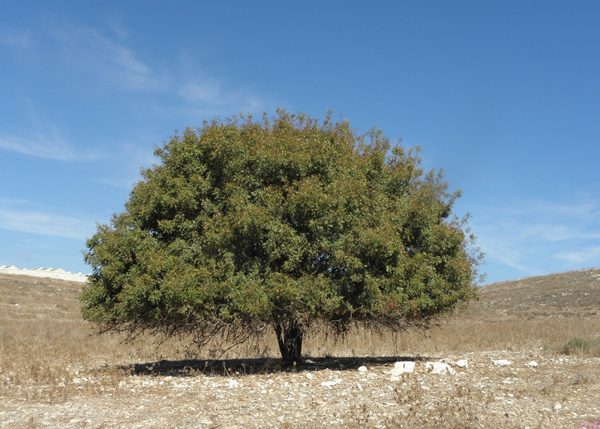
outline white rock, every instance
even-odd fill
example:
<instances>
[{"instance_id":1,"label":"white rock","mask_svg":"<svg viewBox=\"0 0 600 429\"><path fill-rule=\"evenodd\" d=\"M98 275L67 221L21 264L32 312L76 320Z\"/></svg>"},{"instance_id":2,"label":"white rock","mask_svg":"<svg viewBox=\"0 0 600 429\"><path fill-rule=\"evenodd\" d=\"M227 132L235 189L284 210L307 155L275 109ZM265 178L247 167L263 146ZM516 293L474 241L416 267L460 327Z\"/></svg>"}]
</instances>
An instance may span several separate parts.
<instances>
[{"instance_id":1,"label":"white rock","mask_svg":"<svg viewBox=\"0 0 600 429\"><path fill-rule=\"evenodd\" d=\"M398 376L405 373L411 373L414 371L415 363L414 361L399 361L394 364L394 368L388 372L393 376Z\"/></svg>"},{"instance_id":2,"label":"white rock","mask_svg":"<svg viewBox=\"0 0 600 429\"><path fill-rule=\"evenodd\" d=\"M512 364L512 362L504 359L499 359L501 360L492 360L493 364L496 366L508 366Z\"/></svg>"},{"instance_id":3,"label":"white rock","mask_svg":"<svg viewBox=\"0 0 600 429\"><path fill-rule=\"evenodd\" d=\"M452 367L446 363L440 362L426 362L426 369L430 371L431 374L450 375L456 375L456 371Z\"/></svg>"},{"instance_id":4,"label":"white rock","mask_svg":"<svg viewBox=\"0 0 600 429\"><path fill-rule=\"evenodd\" d=\"M326 387L331 387L337 384L337 381L335 380L333 380L331 381L322 382L321 385L321 386Z\"/></svg>"},{"instance_id":5,"label":"white rock","mask_svg":"<svg viewBox=\"0 0 600 429\"><path fill-rule=\"evenodd\" d=\"M468 361L465 359L463 359L456 361L453 360L448 358L444 358L439 361L439 362L447 364L451 366L454 366L462 368L467 368L468 366Z\"/></svg>"},{"instance_id":6,"label":"white rock","mask_svg":"<svg viewBox=\"0 0 600 429\"><path fill-rule=\"evenodd\" d=\"M59 268L58 269L52 268L19 269L18 267L12 266L0 265L0 272L2 273L14 275L23 275L33 277L41 277L86 283L88 280L88 276L80 273L72 273Z\"/></svg>"},{"instance_id":7,"label":"white rock","mask_svg":"<svg viewBox=\"0 0 600 429\"><path fill-rule=\"evenodd\" d=\"M308 372L305 375L306 378L309 379L309 380L314 378L314 375L312 373Z\"/></svg>"},{"instance_id":8,"label":"white rock","mask_svg":"<svg viewBox=\"0 0 600 429\"><path fill-rule=\"evenodd\" d=\"M361 384L357 382L357 387L362 393L363 389Z\"/></svg>"},{"instance_id":9,"label":"white rock","mask_svg":"<svg viewBox=\"0 0 600 429\"><path fill-rule=\"evenodd\" d=\"M228 383L228 387L230 388L234 388L239 386L240 383L236 380L232 379L230 379Z\"/></svg>"},{"instance_id":10,"label":"white rock","mask_svg":"<svg viewBox=\"0 0 600 429\"><path fill-rule=\"evenodd\" d=\"M468 361L465 359L461 359L456 362L456 366L460 367L461 368L468 368Z\"/></svg>"},{"instance_id":11,"label":"white rock","mask_svg":"<svg viewBox=\"0 0 600 429\"><path fill-rule=\"evenodd\" d=\"M531 361L527 363L526 362L525 366L533 368L537 368L538 367L538 363L535 361Z\"/></svg>"},{"instance_id":12,"label":"white rock","mask_svg":"<svg viewBox=\"0 0 600 429\"><path fill-rule=\"evenodd\" d=\"M358 372L362 373L366 373L368 370L366 366L361 366L358 368Z\"/></svg>"}]
</instances>

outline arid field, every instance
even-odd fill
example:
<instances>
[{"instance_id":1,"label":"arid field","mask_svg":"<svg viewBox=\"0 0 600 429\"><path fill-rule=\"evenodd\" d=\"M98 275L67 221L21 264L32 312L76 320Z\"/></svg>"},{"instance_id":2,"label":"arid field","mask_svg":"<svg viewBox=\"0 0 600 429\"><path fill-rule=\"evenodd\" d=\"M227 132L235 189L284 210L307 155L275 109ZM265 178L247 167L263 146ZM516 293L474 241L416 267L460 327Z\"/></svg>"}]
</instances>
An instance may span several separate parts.
<instances>
[{"instance_id":1,"label":"arid field","mask_svg":"<svg viewBox=\"0 0 600 429\"><path fill-rule=\"evenodd\" d=\"M184 339L172 339L159 344L149 336L126 343L121 335L96 335L94 328L81 319L77 297L82 283L0 274L0 426L8 428L42 427L105 428L121 427L140 428L353 427L357 428L432 427L575 428L600 426L600 269L595 268L484 286L480 290L481 299L429 331L377 332L358 328L340 340L324 331L313 333L305 342L306 364L285 371L280 368L276 340L269 332L262 340L236 347L221 355L216 344L198 352ZM402 374L393 371L396 361L414 362L414 371ZM427 367L442 360L449 366L442 374L433 374Z\"/></svg>"}]
</instances>

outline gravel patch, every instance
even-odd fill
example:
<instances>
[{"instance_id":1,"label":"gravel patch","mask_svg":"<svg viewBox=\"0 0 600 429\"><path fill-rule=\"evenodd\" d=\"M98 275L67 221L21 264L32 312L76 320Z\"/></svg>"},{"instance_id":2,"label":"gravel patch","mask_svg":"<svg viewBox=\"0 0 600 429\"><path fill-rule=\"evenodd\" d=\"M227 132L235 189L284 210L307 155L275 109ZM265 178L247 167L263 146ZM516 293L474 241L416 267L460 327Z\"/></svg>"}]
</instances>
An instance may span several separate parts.
<instances>
[{"instance_id":1,"label":"gravel patch","mask_svg":"<svg viewBox=\"0 0 600 429\"><path fill-rule=\"evenodd\" d=\"M62 400L27 400L36 392L27 392L27 385L17 385L24 399L4 398L0 405L0 426L8 428L30 427L99 428L130 427L192 428L359 427L378 428L435 425L442 427L502 427L506 428L579 427L588 422L600 421L600 358L562 357L522 352L497 351L416 360L413 371L399 374L393 371L399 365L373 363L367 358L355 358L350 368L332 358L287 371L275 370L245 374L235 369L225 375L180 371L170 375L138 371L108 382L103 372L75 370L69 386L73 390ZM450 366L452 371L432 371L436 362ZM511 362L502 366L495 364L499 359Z\"/></svg>"}]
</instances>

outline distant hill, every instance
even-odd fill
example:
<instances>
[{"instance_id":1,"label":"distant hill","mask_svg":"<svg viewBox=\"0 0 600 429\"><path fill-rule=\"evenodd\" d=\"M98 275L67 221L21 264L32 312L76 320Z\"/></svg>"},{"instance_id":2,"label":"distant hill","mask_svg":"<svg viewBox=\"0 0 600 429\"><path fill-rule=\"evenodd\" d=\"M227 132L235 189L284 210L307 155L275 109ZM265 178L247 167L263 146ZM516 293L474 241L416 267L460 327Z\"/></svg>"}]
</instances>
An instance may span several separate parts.
<instances>
[{"instance_id":1,"label":"distant hill","mask_svg":"<svg viewBox=\"0 0 600 429\"><path fill-rule=\"evenodd\" d=\"M580 270L503 282L491 284L480 288L480 300L469 304L465 315L484 317L486 315L491 317L510 315L529 317L536 316L551 316L556 317L577 315L582 316L593 316L600 315L600 268L589 268Z\"/></svg>"}]
</instances>

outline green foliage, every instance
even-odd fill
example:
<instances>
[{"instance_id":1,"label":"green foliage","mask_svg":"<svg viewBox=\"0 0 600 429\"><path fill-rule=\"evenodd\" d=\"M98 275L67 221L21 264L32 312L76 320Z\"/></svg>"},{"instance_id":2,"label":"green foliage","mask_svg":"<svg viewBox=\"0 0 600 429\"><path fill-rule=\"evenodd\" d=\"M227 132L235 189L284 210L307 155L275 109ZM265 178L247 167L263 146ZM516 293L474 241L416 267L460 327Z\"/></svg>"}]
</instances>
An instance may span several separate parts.
<instances>
[{"instance_id":1,"label":"green foliage","mask_svg":"<svg viewBox=\"0 0 600 429\"><path fill-rule=\"evenodd\" d=\"M592 347L592 342L588 340L576 337L569 340L564 346L561 352L566 355L581 354L585 354L589 353Z\"/></svg>"},{"instance_id":2,"label":"green foliage","mask_svg":"<svg viewBox=\"0 0 600 429\"><path fill-rule=\"evenodd\" d=\"M207 335L235 325L251 331L269 325L296 339L315 321L335 322L342 326L358 319L398 327L427 320L474 297L479 257L465 223L452 215L452 206L459 193L449 194L441 173L422 173L419 152L394 145L377 129L359 137L346 121L334 123L328 115L322 123L303 114L291 115L281 109L276 117L256 121L250 116L206 123L198 130L187 129L155 151L161 163L142 171L143 180L134 187L123 213L113 216L110 225L101 225L87 244L86 261L94 271L81 296L83 317L111 329L139 330L150 329L171 333L189 331Z\"/></svg>"}]
</instances>

